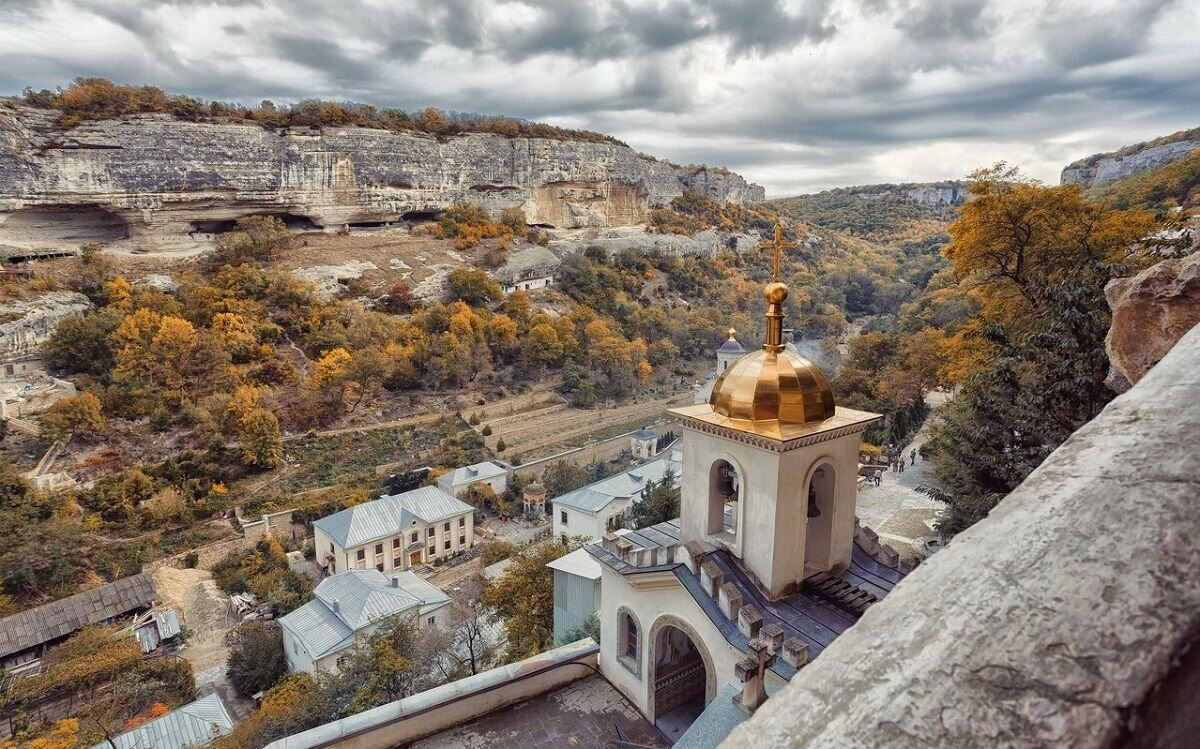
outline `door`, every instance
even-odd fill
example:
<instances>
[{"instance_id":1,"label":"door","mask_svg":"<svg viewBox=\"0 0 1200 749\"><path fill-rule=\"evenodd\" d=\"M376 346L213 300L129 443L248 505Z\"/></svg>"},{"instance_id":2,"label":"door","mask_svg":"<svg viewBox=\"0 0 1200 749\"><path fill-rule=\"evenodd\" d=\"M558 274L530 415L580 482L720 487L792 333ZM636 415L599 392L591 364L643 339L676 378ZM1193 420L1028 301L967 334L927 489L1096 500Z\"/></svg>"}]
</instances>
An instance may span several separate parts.
<instances>
[{"instance_id":1,"label":"door","mask_svg":"<svg viewBox=\"0 0 1200 749\"><path fill-rule=\"evenodd\" d=\"M414 567L421 564L421 552L418 550L410 553L410 567Z\"/></svg>"}]
</instances>

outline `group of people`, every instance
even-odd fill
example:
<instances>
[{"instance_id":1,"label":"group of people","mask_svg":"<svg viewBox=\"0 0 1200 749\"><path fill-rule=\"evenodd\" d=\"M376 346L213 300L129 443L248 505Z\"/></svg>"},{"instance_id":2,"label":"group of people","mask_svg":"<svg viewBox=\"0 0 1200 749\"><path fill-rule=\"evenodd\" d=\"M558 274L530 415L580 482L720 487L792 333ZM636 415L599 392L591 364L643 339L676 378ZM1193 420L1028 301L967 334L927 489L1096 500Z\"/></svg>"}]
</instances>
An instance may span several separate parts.
<instances>
[{"instance_id":1,"label":"group of people","mask_svg":"<svg viewBox=\"0 0 1200 749\"><path fill-rule=\"evenodd\" d=\"M904 456L901 454L898 456L889 456L889 461L892 472L903 473L906 463ZM882 470L876 470L870 478L876 487L882 485ZM917 457L917 450L914 448L910 451L908 465L914 467Z\"/></svg>"}]
</instances>

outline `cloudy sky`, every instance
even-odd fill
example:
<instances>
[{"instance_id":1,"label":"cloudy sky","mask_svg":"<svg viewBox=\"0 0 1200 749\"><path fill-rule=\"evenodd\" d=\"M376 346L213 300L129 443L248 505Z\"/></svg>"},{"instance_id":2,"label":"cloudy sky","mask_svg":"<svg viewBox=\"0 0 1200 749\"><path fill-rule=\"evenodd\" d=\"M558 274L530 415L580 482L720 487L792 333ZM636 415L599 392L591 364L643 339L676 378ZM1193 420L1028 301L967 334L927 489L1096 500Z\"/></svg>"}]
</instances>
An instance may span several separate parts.
<instances>
[{"instance_id":1,"label":"cloudy sky","mask_svg":"<svg viewBox=\"0 0 1200 749\"><path fill-rule=\"evenodd\" d=\"M60 85L77 75L101 75L121 82L157 84L168 91L243 102L317 97L415 109L430 105L449 110L506 114L611 133L640 150L676 161L727 165L779 196L843 185L954 178L1002 158L1051 183L1065 163L1094 152L1200 125L1200 2L1190 0L421 0L0 0L0 94Z\"/></svg>"}]
</instances>

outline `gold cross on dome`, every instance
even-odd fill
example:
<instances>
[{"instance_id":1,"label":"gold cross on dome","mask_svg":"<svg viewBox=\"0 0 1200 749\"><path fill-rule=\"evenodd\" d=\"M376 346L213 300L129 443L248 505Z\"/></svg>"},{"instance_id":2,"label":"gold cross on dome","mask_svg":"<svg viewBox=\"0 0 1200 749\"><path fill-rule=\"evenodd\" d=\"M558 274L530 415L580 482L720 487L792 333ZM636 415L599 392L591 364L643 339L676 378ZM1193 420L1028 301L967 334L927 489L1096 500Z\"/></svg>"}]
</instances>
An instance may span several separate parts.
<instances>
[{"instance_id":1,"label":"gold cross on dome","mask_svg":"<svg viewBox=\"0 0 1200 749\"><path fill-rule=\"evenodd\" d=\"M776 224L774 228L774 238L773 242L760 242L758 246L762 249L770 249L774 250L773 273L772 282L779 282L781 274L781 262L784 249L794 249L799 247L798 243L789 240L785 241L782 236L782 225Z\"/></svg>"}]
</instances>

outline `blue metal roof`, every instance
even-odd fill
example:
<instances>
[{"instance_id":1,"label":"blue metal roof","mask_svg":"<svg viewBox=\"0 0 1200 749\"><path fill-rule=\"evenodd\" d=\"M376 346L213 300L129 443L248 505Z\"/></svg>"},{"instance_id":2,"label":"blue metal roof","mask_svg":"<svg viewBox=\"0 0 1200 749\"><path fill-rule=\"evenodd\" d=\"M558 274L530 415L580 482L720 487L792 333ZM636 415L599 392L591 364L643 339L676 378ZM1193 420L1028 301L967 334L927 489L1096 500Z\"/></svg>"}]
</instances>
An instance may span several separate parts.
<instances>
[{"instance_id":1,"label":"blue metal roof","mask_svg":"<svg viewBox=\"0 0 1200 749\"><path fill-rule=\"evenodd\" d=\"M454 487L479 481L491 479L508 473L505 469L493 462L489 461L457 468L453 471L438 477L438 483L441 488L448 490Z\"/></svg>"},{"instance_id":2,"label":"blue metal roof","mask_svg":"<svg viewBox=\"0 0 1200 749\"><path fill-rule=\"evenodd\" d=\"M467 512L473 512L473 508L437 487L422 487L399 495L391 495L344 510L314 521L313 525L321 530L344 549L353 547L399 534L415 519L430 523Z\"/></svg>"},{"instance_id":3,"label":"blue metal roof","mask_svg":"<svg viewBox=\"0 0 1200 749\"><path fill-rule=\"evenodd\" d=\"M449 597L435 586L409 571L397 572L385 575L374 569L345 571L322 580L314 591L314 600L281 618L280 623L300 641L315 659L341 648L353 638L354 633L382 619L415 609L422 613L438 608L450 601Z\"/></svg>"},{"instance_id":4,"label":"blue metal roof","mask_svg":"<svg viewBox=\"0 0 1200 749\"><path fill-rule=\"evenodd\" d=\"M219 695L214 693L182 706L165 715L115 737L112 742L116 749L181 749L206 745L216 738L232 731L233 721ZM110 749L109 742L105 741L94 745L91 749Z\"/></svg>"}]
</instances>

